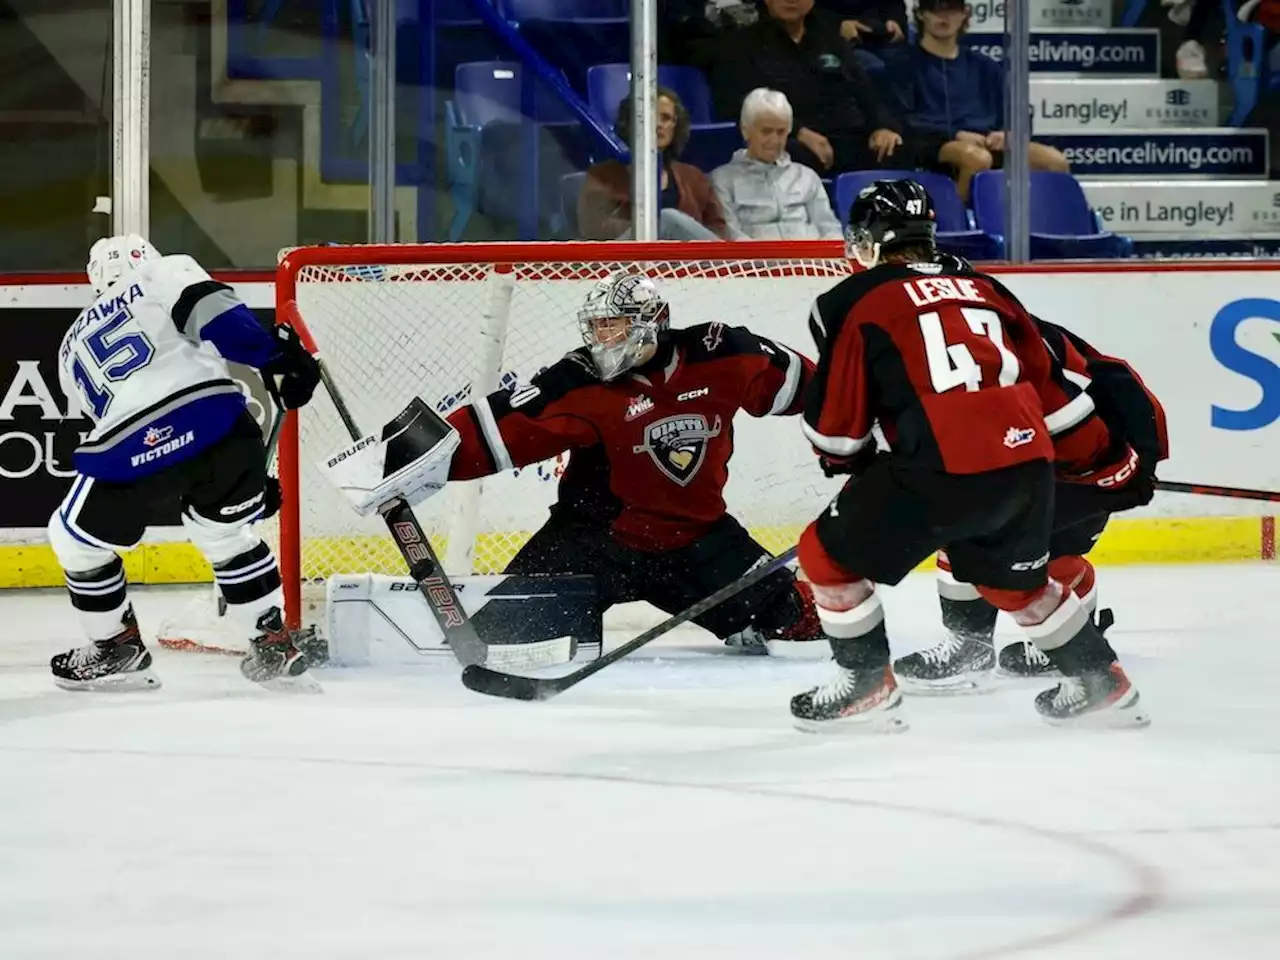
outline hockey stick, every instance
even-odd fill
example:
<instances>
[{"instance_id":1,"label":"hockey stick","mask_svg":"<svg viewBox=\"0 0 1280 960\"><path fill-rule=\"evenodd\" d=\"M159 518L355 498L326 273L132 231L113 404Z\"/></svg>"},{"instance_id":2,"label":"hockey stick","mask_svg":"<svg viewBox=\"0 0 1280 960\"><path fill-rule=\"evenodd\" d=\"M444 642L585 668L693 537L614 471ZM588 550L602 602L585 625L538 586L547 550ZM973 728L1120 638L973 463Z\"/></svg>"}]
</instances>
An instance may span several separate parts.
<instances>
[{"instance_id":1,"label":"hockey stick","mask_svg":"<svg viewBox=\"0 0 1280 960\"><path fill-rule=\"evenodd\" d=\"M415 580L450 648L460 663L466 666L483 664L487 658L488 648L469 620L448 577L437 558L426 534L410 507L403 499L397 498L383 507L380 511L391 535L409 568L409 575ZM283 317L294 329L318 362L321 381L352 441L360 441L365 435L357 424L341 392L320 355L317 346L294 301L290 301L283 306Z\"/></svg>"},{"instance_id":2,"label":"hockey stick","mask_svg":"<svg viewBox=\"0 0 1280 960\"><path fill-rule=\"evenodd\" d=\"M1197 484L1158 480L1153 484L1156 490L1167 492L1267 501L1280 501L1280 492L1203 484Z\"/></svg>"},{"instance_id":3,"label":"hockey stick","mask_svg":"<svg viewBox=\"0 0 1280 960\"><path fill-rule=\"evenodd\" d=\"M585 666L564 676L551 678L534 678L503 673L481 666L467 666L462 673L463 684L473 691L491 696L530 701L544 701L554 697L601 670L764 579L782 568L796 556L796 547L792 548L722 588L680 613L673 616Z\"/></svg>"}]
</instances>

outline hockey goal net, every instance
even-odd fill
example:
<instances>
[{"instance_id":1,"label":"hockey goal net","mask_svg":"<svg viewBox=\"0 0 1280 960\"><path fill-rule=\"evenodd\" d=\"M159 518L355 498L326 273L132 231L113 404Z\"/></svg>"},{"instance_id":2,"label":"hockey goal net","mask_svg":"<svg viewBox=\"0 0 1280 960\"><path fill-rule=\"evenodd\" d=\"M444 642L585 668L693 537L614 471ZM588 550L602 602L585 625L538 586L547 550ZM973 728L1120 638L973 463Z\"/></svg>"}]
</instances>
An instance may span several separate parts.
<instances>
[{"instance_id":1,"label":"hockey goal net","mask_svg":"<svg viewBox=\"0 0 1280 960\"><path fill-rule=\"evenodd\" d=\"M834 242L753 242L745 243L542 243L387 245L298 248L282 256L277 275L277 303L295 302L362 430L374 433L417 394L443 413L501 386L524 382L580 343L575 314L592 283L618 269L639 270L653 278L670 303L675 327L713 321L745 326L812 356L807 320L813 298L850 272L841 244ZM291 621L303 620L304 601L333 573L404 573L404 564L379 517L359 518L321 476L314 463L350 441L323 388L314 401L287 422L280 443L280 475L285 501L279 524L279 551ZM545 518L567 456L476 482L454 484L417 510L449 574L499 572ZM736 446L726 498L730 509L768 549L778 551L792 545L802 526L822 507L834 486L821 475L794 419L741 417L735 421Z\"/></svg>"}]
</instances>

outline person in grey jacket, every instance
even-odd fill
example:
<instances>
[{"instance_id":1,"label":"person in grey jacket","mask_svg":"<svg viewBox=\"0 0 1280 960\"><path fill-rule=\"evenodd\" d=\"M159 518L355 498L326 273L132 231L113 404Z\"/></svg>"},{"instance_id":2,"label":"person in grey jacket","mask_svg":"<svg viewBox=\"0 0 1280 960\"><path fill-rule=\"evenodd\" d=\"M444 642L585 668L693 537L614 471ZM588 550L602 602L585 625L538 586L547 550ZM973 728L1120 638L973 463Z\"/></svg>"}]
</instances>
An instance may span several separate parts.
<instances>
[{"instance_id":1,"label":"person in grey jacket","mask_svg":"<svg viewBox=\"0 0 1280 960\"><path fill-rule=\"evenodd\" d=\"M843 232L819 176L810 166L792 162L785 148L793 124L793 111L785 95L775 90L756 88L745 97L742 105L740 123L746 147L735 152L730 162L715 169L710 175L733 239L842 239Z\"/></svg>"}]
</instances>

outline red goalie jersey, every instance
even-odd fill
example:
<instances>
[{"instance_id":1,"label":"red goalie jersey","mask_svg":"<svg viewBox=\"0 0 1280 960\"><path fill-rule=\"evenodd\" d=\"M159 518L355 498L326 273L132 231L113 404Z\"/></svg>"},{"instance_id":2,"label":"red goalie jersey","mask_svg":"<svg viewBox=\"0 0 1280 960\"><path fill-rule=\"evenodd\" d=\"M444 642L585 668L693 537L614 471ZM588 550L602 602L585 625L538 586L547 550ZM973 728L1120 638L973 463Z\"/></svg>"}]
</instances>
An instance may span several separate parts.
<instances>
[{"instance_id":1,"label":"red goalie jersey","mask_svg":"<svg viewBox=\"0 0 1280 960\"><path fill-rule=\"evenodd\" d=\"M601 382L585 349L574 351L533 378L529 385L496 392L447 416L463 439L452 463L450 480L472 479L538 462L567 450L574 451L560 484L557 508L608 523L621 545L654 552L681 547L701 538L726 512L723 493L733 448L733 418L740 409L754 416L799 414L815 367L806 357L741 328L712 323L664 332L655 359L615 380Z\"/></svg>"},{"instance_id":2,"label":"red goalie jersey","mask_svg":"<svg viewBox=\"0 0 1280 960\"><path fill-rule=\"evenodd\" d=\"M935 264L885 265L847 279L816 300L810 326L821 351L819 370L805 413L805 431L815 448L832 459L851 458L873 445L872 427L878 423L895 455L920 466L952 474L982 473L1038 459L1076 465L1092 464L1105 454L1112 442L1080 380L1070 375L1087 364L1068 341L1059 362L1050 356L1035 324L1019 302L981 274L958 275Z\"/></svg>"}]
</instances>

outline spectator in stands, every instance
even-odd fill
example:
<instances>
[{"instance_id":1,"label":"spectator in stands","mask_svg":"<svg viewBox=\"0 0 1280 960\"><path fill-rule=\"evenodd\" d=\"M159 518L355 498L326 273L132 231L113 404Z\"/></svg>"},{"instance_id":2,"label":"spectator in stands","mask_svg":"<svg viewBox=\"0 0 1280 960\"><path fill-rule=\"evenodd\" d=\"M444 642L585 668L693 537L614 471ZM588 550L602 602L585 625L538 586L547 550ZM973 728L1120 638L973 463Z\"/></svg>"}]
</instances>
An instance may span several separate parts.
<instances>
[{"instance_id":1,"label":"spectator in stands","mask_svg":"<svg viewBox=\"0 0 1280 960\"><path fill-rule=\"evenodd\" d=\"M785 95L775 90L756 88L744 99L740 124L746 147L735 152L731 161L712 172L711 178L730 228L751 239L842 239L843 231L832 210L825 188L814 170L804 165L793 163L785 150L793 121L793 111Z\"/></svg>"},{"instance_id":2,"label":"spectator in stands","mask_svg":"<svg viewBox=\"0 0 1280 960\"><path fill-rule=\"evenodd\" d=\"M659 232L660 239L683 240L730 239L730 234L710 180L700 169L676 160L691 134L689 114L675 93L664 87L658 87L656 143L661 154ZM589 167L578 203L579 230L584 238L596 240L629 239L632 235L631 168L615 160L609 160ZM620 103L616 124L618 135L630 144L632 101L629 96Z\"/></svg>"},{"instance_id":3,"label":"spectator in stands","mask_svg":"<svg viewBox=\"0 0 1280 960\"><path fill-rule=\"evenodd\" d=\"M839 17L814 8L814 0L764 0L765 9L758 22L734 32L714 64L711 78L718 111L723 118L735 117L747 93L760 85L783 92L793 107L796 132L787 147L792 159L805 164L825 175L878 167L915 168L921 158L918 145L909 138L905 143L899 124L885 106L864 69L856 62L851 45L841 37Z\"/></svg>"},{"instance_id":4,"label":"spectator in stands","mask_svg":"<svg viewBox=\"0 0 1280 960\"><path fill-rule=\"evenodd\" d=\"M1005 149L1003 68L994 60L959 44L970 17L970 7L962 0L919 0L915 14L919 39L891 61L886 80L900 114L918 137L924 154L934 163L955 167L960 195L968 200L970 182L976 173L1001 166ZM1069 163L1061 151L1043 144L1031 143L1028 150L1031 169L1069 172Z\"/></svg>"},{"instance_id":5,"label":"spectator in stands","mask_svg":"<svg viewBox=\"0 0 1280 960\"><path fill-rule=\"evenodd\" d=\"M903 0L819 0L819 7L841 18L841 35L855 47L855 54L868 72L885 68L881 56L905 41L907 32L906 8Z\"/></svg>"}]
</instances>

